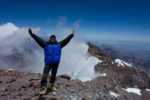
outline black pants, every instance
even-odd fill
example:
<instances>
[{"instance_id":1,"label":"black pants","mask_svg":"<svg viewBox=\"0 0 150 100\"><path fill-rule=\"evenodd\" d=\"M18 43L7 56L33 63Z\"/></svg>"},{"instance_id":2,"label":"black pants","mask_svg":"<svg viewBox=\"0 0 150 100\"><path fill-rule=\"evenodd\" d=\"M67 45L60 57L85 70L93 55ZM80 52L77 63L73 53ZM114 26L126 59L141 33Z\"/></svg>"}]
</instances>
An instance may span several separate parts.
<instances>
[{"instance_id":1,"label":"black pants","mask_svg":"<svg viewBox=\"0 0 150 100\"><path fill-rule=\"evenodd\" d=\"M42 74L41 87L43 87L43 86L46 87L47 86L47 78L50 71L51 71L51 79L50 79L50 82L51 84L54 84L56 79L57 69L58 69L58 66L59 64L57 63L57 64L45 64L45 66L44 66L43 75ZM52 70L52 71L51 70Z\"/></svg>"}]
</instances>

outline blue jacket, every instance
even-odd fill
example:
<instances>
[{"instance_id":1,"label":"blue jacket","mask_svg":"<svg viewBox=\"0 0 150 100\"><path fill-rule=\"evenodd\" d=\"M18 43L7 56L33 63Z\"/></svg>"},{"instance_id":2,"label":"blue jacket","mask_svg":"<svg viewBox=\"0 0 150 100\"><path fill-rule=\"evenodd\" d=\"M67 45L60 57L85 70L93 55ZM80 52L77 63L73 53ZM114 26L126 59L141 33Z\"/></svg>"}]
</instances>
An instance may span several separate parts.
<instances>
[{"instance_id":1,"label":"blue jacket","mask_svg":"<svg viewBox=\"0 0 150 100\"><path fill-rule=\"evenodd\" d=\"M44 57L45 64L52 64L59 63L60 62L61 54L61 46L57 43L57 44L50 45L52 44L50 44L46 45L45 50L44 48L45 59Z\"/></svg>"},{"instance_id":2,"label":"blue jacket","mask_svg":"<svg viewBox=\"0 0 150 100\"><path fill-rule=\"evenodd\" d=\"M39 37L33 33L29 33L34 40L44 49L45 59L44 58L45 64L49 64L58 63L60 62L61 54L61 49L67 45L74 35L72 34L71 34L68 36L63 40L59 42L56 42L56 44L52 44L48 41L46 41Z\"/></svg>"}]
</instances>

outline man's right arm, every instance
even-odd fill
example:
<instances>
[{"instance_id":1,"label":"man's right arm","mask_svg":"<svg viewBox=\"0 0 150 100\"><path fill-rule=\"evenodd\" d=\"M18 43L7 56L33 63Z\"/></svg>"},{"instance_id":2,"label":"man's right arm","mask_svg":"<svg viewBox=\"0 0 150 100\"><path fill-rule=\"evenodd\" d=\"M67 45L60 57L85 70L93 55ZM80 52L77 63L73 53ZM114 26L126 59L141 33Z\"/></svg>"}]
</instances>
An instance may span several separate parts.
<instances>
[{"instance_id":1,"label":"man's right arm","mask_svg":"<svg viewBox=\"0 0 150 100\"><path fill-rule=\"evenodd\" d=\"M32 30L30 28L28 31L32 38L43 48L45 48L45 47L47 44L47 42L33 33L32 34Z\"/></svg>"}]
</instances>

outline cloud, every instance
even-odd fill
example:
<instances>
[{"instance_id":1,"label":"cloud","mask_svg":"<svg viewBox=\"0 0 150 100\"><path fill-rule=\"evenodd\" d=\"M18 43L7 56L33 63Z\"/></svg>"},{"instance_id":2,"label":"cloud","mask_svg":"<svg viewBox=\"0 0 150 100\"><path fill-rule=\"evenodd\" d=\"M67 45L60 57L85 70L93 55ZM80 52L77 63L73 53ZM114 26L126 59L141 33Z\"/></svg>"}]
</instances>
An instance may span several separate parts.
<instances>
[{"instance_id":1,"label":"cloud","mask_svg":"<svg viewBox=\"0 0 150 100\"><path fill-rule=\"evenodd\" d=\"M80 24L82 20L80 19L76 20L78 21L73 22L73 25L75 28L76 29L80 27Z\"/></svg>"},{"instance_id":2,"label":"cloud","mask_svg":"<svg viewBox=\"0 0 150 100\"><path fill-rule=\"evenodd\" d=\"M55 27L59 27L59 28L63 26L63 24L64 26L67 21L67 16L61 16L56 19L50 18L48 18L48 20L46 22L46 24L51 24L55 23L57 26Z\"/></svg>"},{"instance_id":3,"label":"cloud","mask_svg":"<svg viewBox=\"0 0 150 100\"><path fill-rule=\"evenodd\" d=\"M39 51L42 51L39 46L35 44L31 37L29 36L28 32L28 28L20 28L11 23L5 23L7 24L0 25L0 43L1 41L0 48L1 48L0 53L0 67L6 69L12 68L13 69L26 72L33 72L37 69L34 68L39 64L40 65L44 64L39 60L38 57L43 57L41 52ZM40 31L40 29L36 28L38 29L33 29L34 32L39 33ZM42 63L39 63L40 62Z\"/></svg>"},{"instance_id":4,"label":"cloud","mask_svg":"<svg viewBox=\"0 0 150 100\"><path fill-rule=\"evenodd\" d=\"M0 49L1 47L0 54L0 68L9 69L13 69L25 72L32 72L41 73L43 72L44 64L44 52L42 48L34 41L28 33L28 28L20 28L15 25L11 23L5 23L7 24L0 25L0 42L1 40ZM58 75L61 74L66 74L70 75L73 79L80 79L84 81L89 80L95 77L94 67L99 61L98 59L92 56L87 52L88 48L87 44L84 40L83 35L81 35L79 30L74 37L67 46L62 49L61 63L59 64ZM61 17L58 26L60 23L60 27L57 27L55 31L55 35L57 36L57 40L59 41L63 39L71 33L72 29L74 29L73 27L67 28L69 27L62 27L63 23L65 26L66 17ZM49 34L46 34L43 32L38 28L32 28L33 32L44 39L47 39L44 37L49 37ZM3 32L4 33L6 34L4 36Z\"/></svg>"},{"instance_id":5,"label":"cloud","mask_svg":"<svg viewBox=\"0 0 150 100\"><path fill-rule=\"evenodd\" d=\"M2 39L9 35L13 34L13 33L19 29L19 28L14 25L15 24L9 23L7 23L0 26L0 39Z\"/></svg>"}]
</instances>

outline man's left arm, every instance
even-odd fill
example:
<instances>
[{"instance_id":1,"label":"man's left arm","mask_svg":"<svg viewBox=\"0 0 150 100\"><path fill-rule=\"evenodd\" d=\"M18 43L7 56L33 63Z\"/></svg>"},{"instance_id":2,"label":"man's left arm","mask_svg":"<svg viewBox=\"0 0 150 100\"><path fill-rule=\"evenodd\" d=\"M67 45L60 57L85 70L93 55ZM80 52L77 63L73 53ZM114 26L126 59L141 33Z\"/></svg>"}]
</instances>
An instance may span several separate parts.
<instances>
[{"instance_id":1,"label":"man's left arm","mask_svg":"<svg viewBox=\"0 0 150 100\"><path fill-rule=\"evenodd\" d=\"M74 35L75 34L75 30L74 30L71 32L73 33L68 36L63 40L59 42L59 43L62 48L67 45Z\"/></svg>"}]
</instances>

